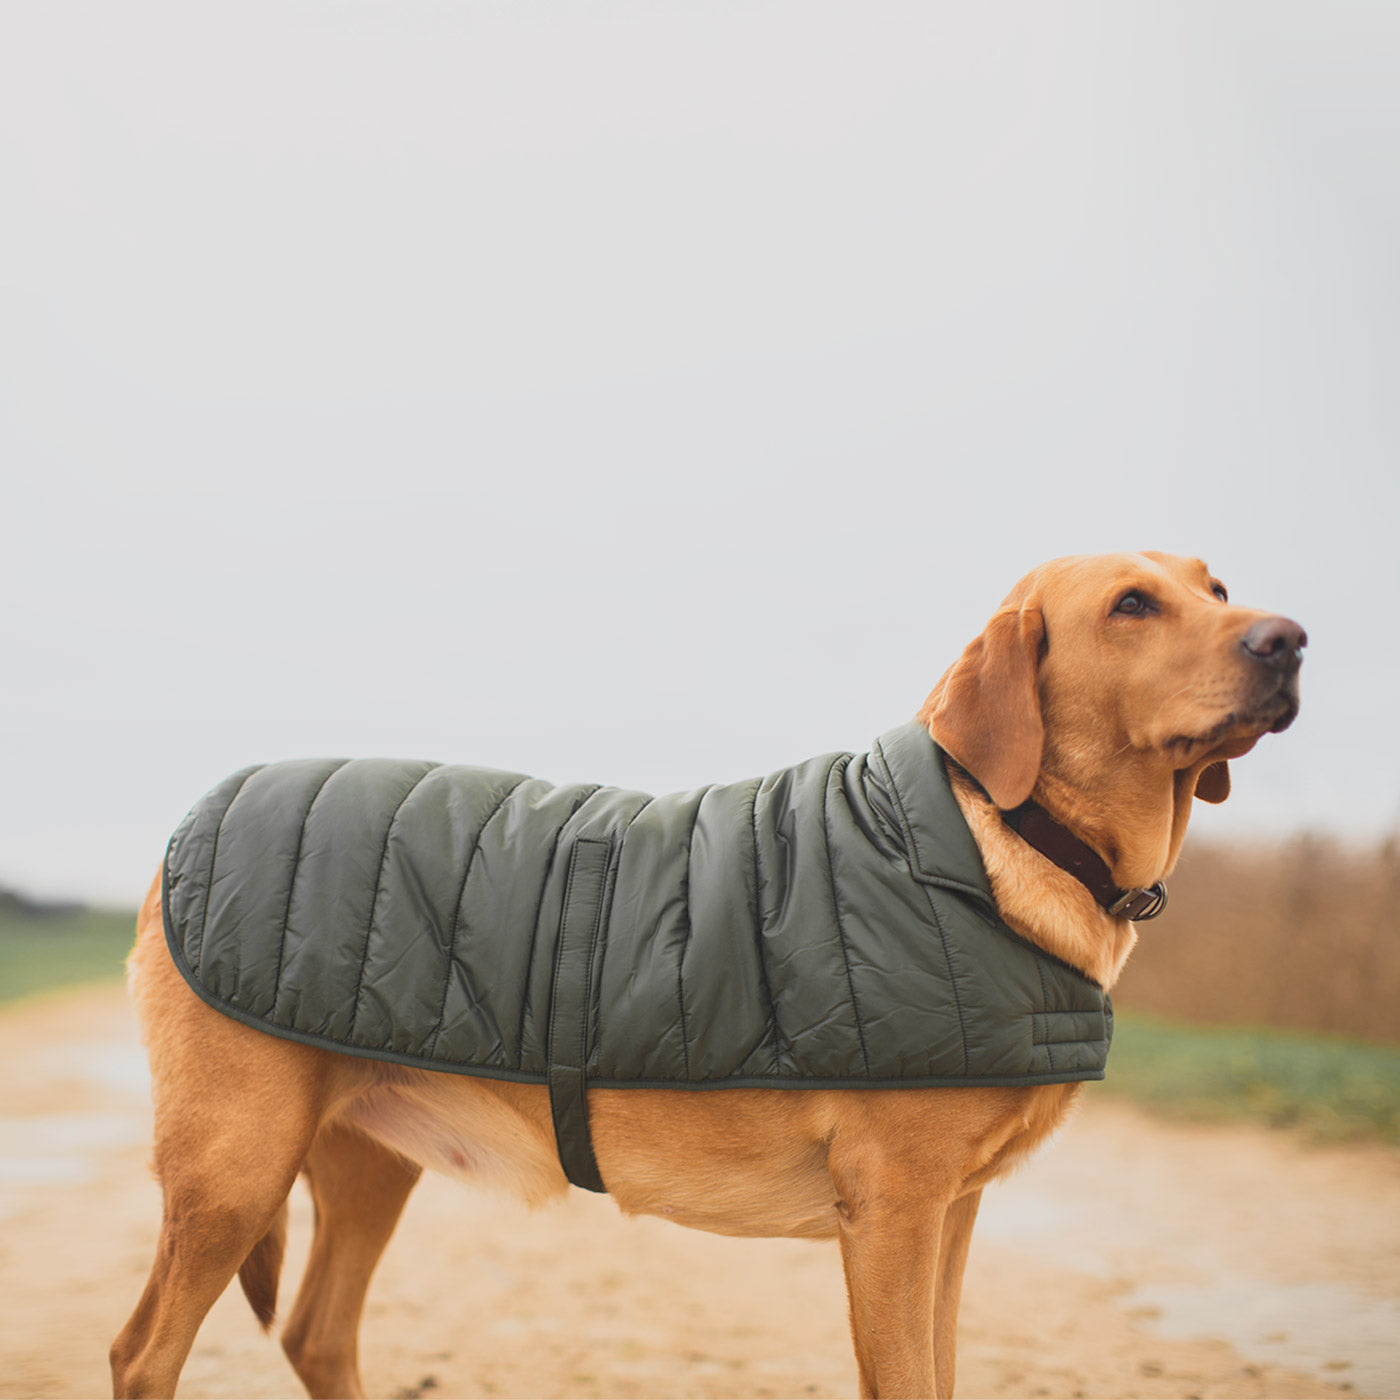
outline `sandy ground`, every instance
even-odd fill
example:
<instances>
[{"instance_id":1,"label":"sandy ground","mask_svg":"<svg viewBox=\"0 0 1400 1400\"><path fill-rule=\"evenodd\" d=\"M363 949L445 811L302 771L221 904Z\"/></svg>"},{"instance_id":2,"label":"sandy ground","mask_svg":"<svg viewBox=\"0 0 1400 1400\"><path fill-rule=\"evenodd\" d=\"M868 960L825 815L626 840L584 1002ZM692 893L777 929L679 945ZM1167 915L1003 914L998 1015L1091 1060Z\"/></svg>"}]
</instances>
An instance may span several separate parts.
<instances>
[{"instance_id":1,"label":"sandy ground","mask_svg":"<svg viewBox=\"0 0 1400 1400\"><path fill-rule=\"evenodd\" d=\"M1400 1396L1400 1155L1378 1148L1319 1149L1262 1129L1181 1127L1157 1121L1090 1091L1078 1119L1020 1175L988 1192L969 1268L961 1331L959 1391L963 1396ZM835 1245L734 1240L688 1232L662 1221L622 1219L608 1200L576 1191L565 1204L535 1213L435 1178L420 1185L377 1277L364 1330L365 1382L380 1396L836 1396L856 1393ZM140 1292L154 1243L159 1198L145 1167L149 1113L143 1059L122 989L109 987L31 1001L0 1015L0 1299L0 1395L29 1398L106 1394L106 1347ZM183 1396L293 1396L301 1393L276 1344L259 1333L235 1285L210 1314L185 1370ZM310 1206L296 1189L287 1293L306 1249Z\"/></svg>"}]
</instances>

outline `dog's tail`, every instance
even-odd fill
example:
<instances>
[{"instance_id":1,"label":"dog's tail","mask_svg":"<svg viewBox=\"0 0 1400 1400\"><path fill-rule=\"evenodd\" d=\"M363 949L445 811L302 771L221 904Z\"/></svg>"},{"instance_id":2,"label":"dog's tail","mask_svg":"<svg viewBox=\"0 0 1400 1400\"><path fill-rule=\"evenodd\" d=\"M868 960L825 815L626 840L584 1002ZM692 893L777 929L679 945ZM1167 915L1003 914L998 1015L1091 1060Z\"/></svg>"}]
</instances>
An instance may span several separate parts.
<instances>
[{"instance_id":1,"label":"dog's tail","mask_svg":"<svg viewBox=\"0 0 1400 1400\"><path fill-rule=\"evenodd\" d=\"M277 1295L287 1236L288 1206L284 1200L268 1230L253 1247L239 1269L239 1277L245 1296L264 1331L270 1330L276 1314Z\"/></svg>"}]
</instances>

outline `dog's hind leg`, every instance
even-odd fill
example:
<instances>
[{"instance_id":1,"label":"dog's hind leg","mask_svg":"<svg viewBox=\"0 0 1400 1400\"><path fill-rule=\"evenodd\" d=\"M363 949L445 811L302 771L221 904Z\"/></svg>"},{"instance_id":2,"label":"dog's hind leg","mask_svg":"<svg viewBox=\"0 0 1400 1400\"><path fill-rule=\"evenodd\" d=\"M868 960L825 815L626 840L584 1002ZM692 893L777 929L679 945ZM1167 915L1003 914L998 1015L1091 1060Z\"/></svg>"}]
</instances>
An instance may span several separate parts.
<instances>
[{"instance_id":1,"label":"dog's hind leg","mask_svg":"<svg viewBox=\"0 0 1400 1400\"><path fill-rule=\"evenodd\" d=\"M310 1396L357 1398L363 1395L358 1363L358 1330L369 1281L422 1169L352 1128L326 1126L316 1138L304 1164L315 1204L316 1225L306 1270L281 1343Z\"/></svg>"},{"instance_id":2,"label":"dog's hind leg","mask_svg":"<svg viewBox=\"0 0 1400 1400\"><path fill-rule=\"evenodd\" d=\"M261 1240L278 1226L279 1214L318 1128L326 1099L326 1058L321 1051L272 1039L217 1013L195 998L168 960L156 956L149 944L134 955L134 982L151 1058L155 1117L155 1163L163 1194L163 1218L154 1262L143 1296L110 1350L115 1396L172 1396L184 1362L207 1311Z\"/></svg>"},{"instance_id":3,"label":"dog's hind leg","mask_svg":"<svg viewBox=\"0 0 1400 1400\"><path fill-rule=\"evenodd\" d=\"M258 1242L274 1227L314 1132L314 1123L284 1121L281 1105L268 1105L255 1122L245 1101L240 1107L237 1128L194 1140L184 1139L179 1150L157 1151L164 1196L163 1221L150 1278L134 1313L114 1342L111 1353L114 1396L172 1396L181 1369L203 1318Z\"/></svg>"}]
</instances>

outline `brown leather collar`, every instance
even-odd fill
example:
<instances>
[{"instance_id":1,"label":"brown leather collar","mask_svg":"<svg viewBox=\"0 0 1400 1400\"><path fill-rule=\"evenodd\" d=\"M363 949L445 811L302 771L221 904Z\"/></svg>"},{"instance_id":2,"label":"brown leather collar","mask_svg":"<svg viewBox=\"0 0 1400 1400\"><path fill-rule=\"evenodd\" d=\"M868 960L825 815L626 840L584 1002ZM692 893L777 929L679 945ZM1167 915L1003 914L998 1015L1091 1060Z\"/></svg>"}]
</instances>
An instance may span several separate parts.
<instances>
[{"instance_id":1,"label":"brown leather collar","mask_svg":"<svg viewBox=\"0 0 1400 1400\"><path fill-rule=\"evenodd\" d=\"M1097 853L1037 805L1029 802L1003 814L1004 820L1029 844L1083 884L1110 916L1142 921L1157 917L1167 905L1167 889L1161 880L1148 887L1125 890L1115 884L1107 865Z\"/></svg>"}]
</instances>

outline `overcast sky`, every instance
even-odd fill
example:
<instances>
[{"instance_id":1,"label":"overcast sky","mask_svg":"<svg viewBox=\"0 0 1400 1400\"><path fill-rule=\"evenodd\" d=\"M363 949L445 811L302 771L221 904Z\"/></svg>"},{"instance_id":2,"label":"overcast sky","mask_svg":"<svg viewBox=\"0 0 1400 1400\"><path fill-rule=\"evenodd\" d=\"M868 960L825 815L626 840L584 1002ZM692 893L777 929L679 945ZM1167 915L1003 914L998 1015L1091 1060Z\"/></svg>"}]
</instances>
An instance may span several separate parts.
<instances>
[{"instance_id":1,"label":"overcast sky","mask_svg":"<svg viewBox=\"0 0 1400 1400\"><path fill-rule=\"evenodd\" d=\"M1240 601L1292 614L1309 629L1302 718L1237 765L1231 802L1197 811L1197 834L1275 836L1311 828L1374 841L1400 824L1396 547L1400 524L1400 5L1381 3L597 3L9 3L0 8L0 470L2 481L0 885L127 902L140 898L171 828L209 785L246 762L305 754L399 753L662 790L751 775L824 750L860 747L910 714L1015 580L1041 559L1086 550L1157 548L1204 555Z\"/></svg>"}]
</instances>

